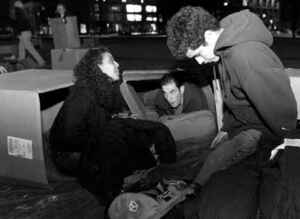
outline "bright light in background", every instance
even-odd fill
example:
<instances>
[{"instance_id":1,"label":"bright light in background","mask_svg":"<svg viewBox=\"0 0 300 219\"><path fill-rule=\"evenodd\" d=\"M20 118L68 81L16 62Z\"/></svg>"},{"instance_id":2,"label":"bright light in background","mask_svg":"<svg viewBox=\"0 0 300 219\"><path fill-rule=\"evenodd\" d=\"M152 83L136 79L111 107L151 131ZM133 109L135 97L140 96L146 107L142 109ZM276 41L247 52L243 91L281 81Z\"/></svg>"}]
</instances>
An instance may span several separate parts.
<instances>
[{"instance_id":1,"label":"bright light in background","mask_svg":"<svg viewBox=\"0 0 300 219\"><path fill-rule=\"evenodd\" d=\"M152 23L151 25L152 31L151 29L151 33L157 33L157 28L156 24Z\"/></svg>"},{"instance_id":2,"label":"bright light in background","mask_svg":"<svg viewBox=\"0 0 300 219\"><path fill-rule=\"evenodd\" d=\"M111 10L114 11L120 11L122 9L118 6L120 5L113 5L112 7L111 5Z\"/></svg>"},{"instance_id":3,"label":"bright light in background","mask_svg":"<svg viewBox=\"0 0 300 219\"><path fill-rule=\"evenodd\" d=\"M87 25L83 23L81 23L80 26L80 33L82 34L86 34L87 32Z\"/></svg>"},{"instance_id":4,"label":"bright light in background","mask_svg":"<svg viewBox=\"0 0 300 219\"><path fill-rule=\"evenodd\" d=\"M123 3L126 3L126 0L122 0Z\"/></svg>"},{"instance_id":5,"label":"bright light in background","mask_svg":"<svg viewBox=\"0 0 300 219\"><path fill-rule=\"evenodd\" d=\"M115 31L118 32L120 31L120 25L119 24L115 24Z\"/></svg>"},{"instance_id":6,"label":"bright light in background","mask_svg":"<svg viewBox=\"0 0 300 219\"><path fill-rule=\"evenodd\" d=\"M243 1L242 5L246 7L247 5L248 7L248 0L243 0Z\"/></svg>"},{"instance_id":7,"label":"bright light in background","mask_svg":"<svg viewBox=\"0 0 300 219\"><path fill-rule=\"evenodd\" d=\"M139 14L127 14L127 20L130 21L141 21L142 20L142 16Z\"/></svg>"},{"instance_id":8,"label":"bright light in background","mask_svg":"<svg viewBox=\"0 0 300 219\"><path fill-rule=\"evenodd\" d=\"M155 17L147 16L146 19L146 21L152 21L156 22L157 21L157 17Z\"/></svg>"},{"instance_id":9,"label":"bright light in background","mask_svg":"<svg viewBox=\"0 0 300 219\"><path fill-rule=\"evenodd\" d=\"M270 24L273 24L274 23L273 19L271 19L269 20Z\"/></svg>"},{"instance_id":10,"label":"bright light in background","mask_svg":"<svg viewBox=\"0 0 300 219\"><path fill-rule=\"evenodd\" d=\"M223 4L225 7L228 6L228 2L226 0Z\"/></svg>"},{"instance_id":11,"label":"bright light in background","mask_svg":"<svg viewBox=\"0 0 300 219\"><path fill-rule=\"evenodd\" d=\"M266 18L267 16L264 12L262 15L262 18Z\"/></svg>"},{"instance_id":12,"label":"bright light in background","mask_svg":"<svg viewBox=\"0 0 300 219\"><path fill-rule=\"evenodd\" d=\"M142 6L137 4L127 4L126 7L126 11L129 13L138 13L142 11Z\"/></svg>"},{"instance_id":13,"label":"bright light in background","mask_svg":"<svg viewBox=\"0 0 300 219\"><path fill-rule=\"evenodd\" d=\"M151 13L156 13L157 11L157 6L151 5L146 5L146 12Z\"/></svg>"},{"instance_id":14,"label":"bright light in background","mask_svg":"<svg viewBox=\"0 0 300 219\"><path fill-rule=\"evenodd\" d=\"M144 0L141 0L141 4L145 3L144 2Z\"/></svg>"}]
</instances>

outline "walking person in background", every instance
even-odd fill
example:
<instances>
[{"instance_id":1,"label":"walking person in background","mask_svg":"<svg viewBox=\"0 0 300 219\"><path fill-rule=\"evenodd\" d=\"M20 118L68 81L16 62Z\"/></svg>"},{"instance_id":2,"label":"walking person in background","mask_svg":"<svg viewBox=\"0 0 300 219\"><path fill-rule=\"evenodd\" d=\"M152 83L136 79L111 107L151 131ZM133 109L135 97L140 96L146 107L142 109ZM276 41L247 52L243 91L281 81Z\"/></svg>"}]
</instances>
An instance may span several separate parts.
<instances>
[{"instance_id":1,"label":"walking person in background","mask_svg":"<svg viewBox=\"0 0 300 219\"><path fill-rule=\"evenodd\" d=\"M20 0L12 0L10 3L10 16L11 18L14 22L15 33L17 34L19 40L18 47L18 60L20 61L25 59L26 57L26 51L30 52L29 53L35 60L38 63L39 67L43 67L45 65L45 61L39 53L35 48L31 40L32 38L32 27L28 18L23 2Z\"/></svg>"},{"instance_id":2,"label":"walking person in background","mask_svg":"<svg viewBox=\"0 0 300 219\"><path fill-rule=\"evenodd\" d=\"M63 2L59 2L56 7L56 9L55 14L57 18L65 19L69 14L65 4Z\"/></svg>"}]
</instances>

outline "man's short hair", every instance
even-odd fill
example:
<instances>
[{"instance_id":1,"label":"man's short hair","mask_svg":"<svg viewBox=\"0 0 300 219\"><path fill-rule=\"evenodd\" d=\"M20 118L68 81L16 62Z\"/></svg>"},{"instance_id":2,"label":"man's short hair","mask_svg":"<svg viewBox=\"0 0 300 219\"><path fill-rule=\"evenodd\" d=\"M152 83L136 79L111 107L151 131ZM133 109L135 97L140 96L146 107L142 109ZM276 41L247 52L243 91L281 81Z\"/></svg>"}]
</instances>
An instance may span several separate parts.
<instances>
[{"instance_id":1,"label":"man's short hair","mask_svg":"<svg viewBox=\"0 0 300 219\"><path fill-rule=\"evenodd\" d=\"M166 30L167 34L167 45L172 54L178 59L182 59L186 57L186 53L188 48L195 49L199 47L204 41L204 32L207 30L217 30L221 27L217 19L207 11L201 7L186 6L182 8L168 21Z\"/></svg>"},{"instance_id":2,"label":"man's short hair","mask_svg":"<svg viewBox=\"0 0 300 219\"><path fill-rule=\"evenodd\" d=\"M171 72L167 74L166 74L161 78L160 83L161 88L165 85L169 84L170 83L174 82L175 84L178 88L183 84L182 81L177 79L174 75L175 74L178 72Z\"/></svg>"}]
</instances>

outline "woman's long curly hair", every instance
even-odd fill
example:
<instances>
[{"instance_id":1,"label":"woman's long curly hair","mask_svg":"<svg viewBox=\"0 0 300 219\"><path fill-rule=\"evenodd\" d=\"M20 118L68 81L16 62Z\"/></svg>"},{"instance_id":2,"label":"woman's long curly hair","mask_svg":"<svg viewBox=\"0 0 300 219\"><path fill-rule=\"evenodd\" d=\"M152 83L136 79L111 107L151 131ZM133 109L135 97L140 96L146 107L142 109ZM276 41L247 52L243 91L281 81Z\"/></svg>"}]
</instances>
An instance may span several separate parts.
<instances>
[{"instance_id":1,"label":"woman's long curly hair","mask_svg":"<svg viewBox=\"0 0 300 219\"><path fill-rule=\"evenodd\" d=\"M87 84L88 88L92 90L96 97L97 104L107 109L112 112L118 111L123 106L124 102L119 88L120 82L115 82L108 76L102 72L98 65L102 63L104 53L111 53L109 49L105 47L101 46L101 47L89 49L82 59L80 61L74 68L74 75L76 79L75 85L82 83Z\"/></svg>"},{"instance_id":2,"label":"woman's long curly hair","mask_svg":"<svg viewBox=\"0 0 300 219\"><path fill-rule=\"evenodd\" d=\"M167 45L173 56L179 59L182 59L186 57L186 53L188 48L195 49L201 45L204 41L204 32L207 30L216 30L221 27L217 19L207 11L201 7L186 6L182 8L168 21L166 29L167 35Z\"/></svg>"}]
</instances>

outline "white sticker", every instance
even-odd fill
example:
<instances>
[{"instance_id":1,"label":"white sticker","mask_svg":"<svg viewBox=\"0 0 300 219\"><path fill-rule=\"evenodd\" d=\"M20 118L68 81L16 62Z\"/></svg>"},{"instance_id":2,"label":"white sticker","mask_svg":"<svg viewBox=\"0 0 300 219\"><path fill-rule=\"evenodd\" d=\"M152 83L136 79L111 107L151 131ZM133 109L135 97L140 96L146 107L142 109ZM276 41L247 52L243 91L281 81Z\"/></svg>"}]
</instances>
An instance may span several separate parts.
<instances>
[{"instance_id":1,"label":"white sticker","mask_svg":"<svg viewBox=\"0 0 300 219\"><path fill-rule=\"evenodd\" d=\"M33 159L32 141L30 140L25 139L16 137L8 136L7 139L8 154L12 156L20 157L22 158L29 159Z\"/></svg>"}]
</instances>

